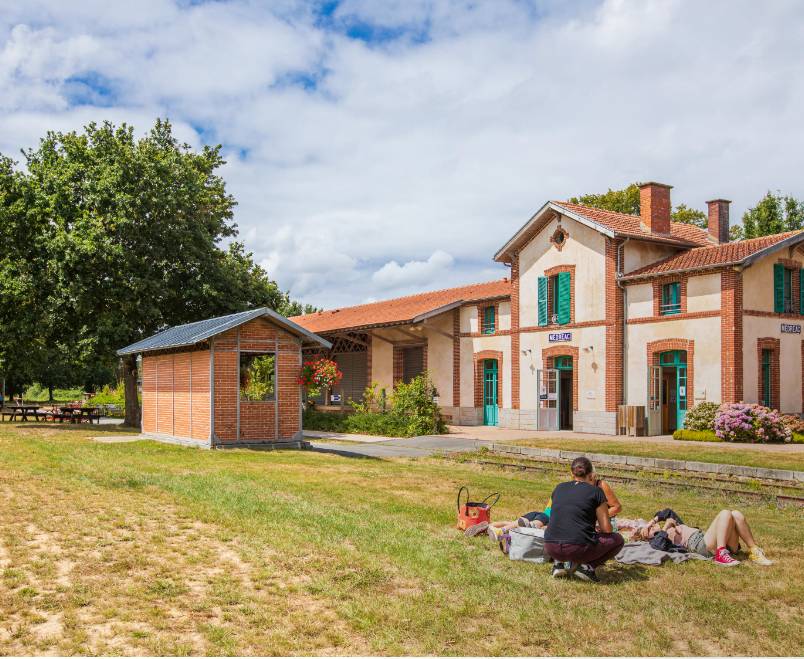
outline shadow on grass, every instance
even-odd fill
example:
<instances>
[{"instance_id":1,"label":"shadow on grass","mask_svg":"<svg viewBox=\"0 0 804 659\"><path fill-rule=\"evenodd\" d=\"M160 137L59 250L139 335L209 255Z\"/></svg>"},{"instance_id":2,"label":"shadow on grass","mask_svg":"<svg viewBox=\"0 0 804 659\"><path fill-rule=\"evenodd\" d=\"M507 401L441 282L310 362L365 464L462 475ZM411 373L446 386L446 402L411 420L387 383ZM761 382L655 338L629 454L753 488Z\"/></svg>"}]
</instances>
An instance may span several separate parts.
<instances>
[{"instance_id":1,"label":"shadow on grass","mask_svg":"<svg viewBox=\"0 0 804 659\"><path fill-rule=\"evenodd\" d=\"M618 584L632 582L644 582L649 580L648 568L642 565L626 565L618 563L612 561L606 564L601 573L602 576L601 581L605 584Z\"/></svg>"},{"instance_id":2,"label":"shadow on grass","mask_svg":"<svg viewBox=\"0 0 804 659\"><path fill-rule=\"evenodd\" d=\"M88 431L103 433L140 433L139 429L124 425L122 421L119 423L111 424L107 423L101 424L78 423L38 422L16 422L4 424L0 424L0 429L6 427L24 430L59 430L67 432Z\"/></svg>"},{"instance_id":3,"label":"shadow on grass","mask_svg":"<svg viewBox=\"0 0 804 659\"><path fill-rule=\"evenodd\" d=\"M377 456L372 456L357 452L353 450L351 452L348 448L340 449L311 446L308 450L312 452L324 453L338 455L344 457L371 460L381 460L384 458Z\"/></svg>"}]
</instances>

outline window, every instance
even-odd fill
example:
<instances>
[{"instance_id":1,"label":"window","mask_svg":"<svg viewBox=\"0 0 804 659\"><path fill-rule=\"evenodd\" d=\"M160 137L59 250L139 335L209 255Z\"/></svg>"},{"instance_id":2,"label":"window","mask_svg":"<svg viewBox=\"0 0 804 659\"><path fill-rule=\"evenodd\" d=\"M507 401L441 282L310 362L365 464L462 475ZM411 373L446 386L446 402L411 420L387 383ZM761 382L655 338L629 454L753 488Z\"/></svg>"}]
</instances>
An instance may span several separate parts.
<instances>
[{"instance_id":1,"label":"window","mask_svg":"<svg viewBox=\"0 0 804 659\"><path fill-rule=\"evenodd\" d=\"M673 282L662 285L661 292L660 315L673 315L681 312L680 282Z\"/></svg>"},{"instance_id":2,"label":"window","mask_svg":"<svg viewBox=\"0 0 804 659\"><path fill-rule=\"evenodd\" d=\"M774 311L777 313L794 313L793 296L793 281L794 269L786 267L781 262L774 264L774 288L773 292L774 298Z\"/></svg>"},{"instance_id":3,"label":"window","mask_svg":"<svg viewBox=\"0 0 804 659\"><path fill-rule=\"evenodd\" d=\"M496 310L494 306L488 306L483 309L482 324L481 332L484 334L494 334L496 330Z\"/></svg>"},{"instance_id":4,"label":"window","mask_svg":"<svg viewBox=\"0 0 804 659\"><path fill-rule=\"evenodd\" d=\"M572 276L570 272L560 272L549 277L543 276L538 278L538 325L543 326L551 324L558 324L562 325L570 323L572 319L572 293L571 280Z\"/></svg>"},{"instance_id":5,"label":"window","mask_svg":"<svg viewBox=\"0 0 804 659\"><path fill-rule=\"evenodd\" d=\"M276 359L274 353L263 353L241 352L240 357L240 366L239 385L241 401L258 401L275 400L275 363Z\"/></svg>"}]
</instances>

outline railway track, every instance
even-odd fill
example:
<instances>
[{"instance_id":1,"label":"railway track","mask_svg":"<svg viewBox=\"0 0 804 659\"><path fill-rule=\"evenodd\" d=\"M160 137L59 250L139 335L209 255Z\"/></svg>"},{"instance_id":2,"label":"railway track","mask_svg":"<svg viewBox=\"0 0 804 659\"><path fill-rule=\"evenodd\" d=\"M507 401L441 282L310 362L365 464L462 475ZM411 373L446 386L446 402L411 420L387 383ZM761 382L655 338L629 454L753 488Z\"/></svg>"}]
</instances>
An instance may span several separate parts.
<instances>
[{"instance_id":1,"label":"railway track","mask_svg":"<svg viewBox=\"0 0 804 659\"><path fill-rule=\"evenodd\" d=\"M732 479L710 478L692 475L683 477L685 481L675 481L664 479L647 479L634 476L612 473L606 469L605 479L613 482L628 483L650 483L673 487L692 487L698 489L751 498L757 500L769 500L774 501L779 505L795 505L804 507L804 497L789 494L767 491L729 488L705 483L699 481L706 481L710 483L734 483ZM566 473L566 468L548 466L549 462L543 465L513 463L488 460L472 459L461 461L486 466L491 466L527 471L555 473ZM762 484L762 487L767 488L775 486ZM698 481L690 484L689 480Z\"/></svg>"}]
</instances>

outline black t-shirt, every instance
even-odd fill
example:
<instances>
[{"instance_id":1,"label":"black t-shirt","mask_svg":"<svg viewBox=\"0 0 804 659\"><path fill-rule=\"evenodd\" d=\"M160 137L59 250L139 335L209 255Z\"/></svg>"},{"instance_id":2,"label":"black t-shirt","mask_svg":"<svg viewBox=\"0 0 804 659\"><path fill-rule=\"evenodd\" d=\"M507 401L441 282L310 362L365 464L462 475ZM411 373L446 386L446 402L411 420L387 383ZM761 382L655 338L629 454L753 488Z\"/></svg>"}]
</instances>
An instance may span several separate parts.
<instances>
[{"instance_id":1,"label":"black t-shirt","mask_svg":"<svg viewBox=\"0 0 804 659\"><path fill-rule=\"evenodd\" d=\"M606 502L606 496L601 489L585 482L577 481L571 481L558 484L552 494L552 506L550 520L545 533L545 542L586 545L596 544L595 525L597 520L596 511L600 504Z\"/></svg>"}]
</instances>

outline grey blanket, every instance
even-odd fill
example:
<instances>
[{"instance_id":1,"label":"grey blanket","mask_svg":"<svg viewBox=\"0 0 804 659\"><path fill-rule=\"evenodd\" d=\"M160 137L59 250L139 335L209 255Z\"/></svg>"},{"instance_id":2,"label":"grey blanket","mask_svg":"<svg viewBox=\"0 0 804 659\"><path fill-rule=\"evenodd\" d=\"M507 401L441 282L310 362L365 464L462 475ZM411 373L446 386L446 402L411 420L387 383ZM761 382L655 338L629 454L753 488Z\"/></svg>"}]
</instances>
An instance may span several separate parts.
<instances>
[{"instance_id":1,"label":"grey blanket","mask_svg":"<svg viewBox=\"0 0 804 659\"><path fill-rule=\"evenodd\" d=\"M619 553L615 556L615 560L624 564L631 564L660 565L666 560L670 560L675 563L680 563L692 559L709 560L695 553L674 553L657 550L650 546L649 542L630 542L625 544Z\"/></svg>"}]
</instances>

